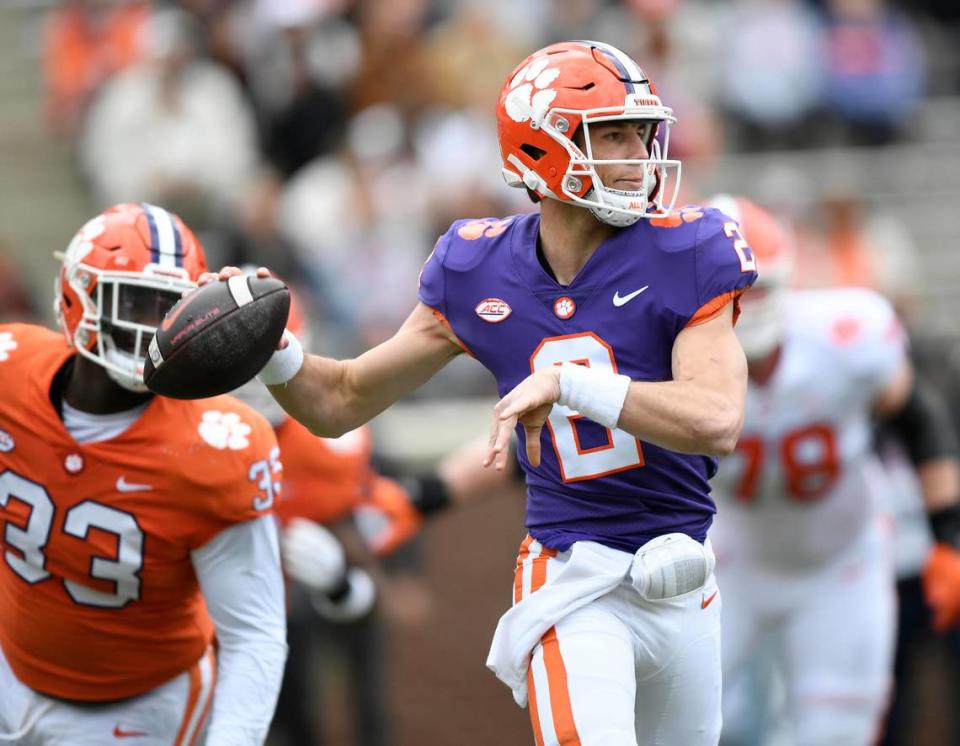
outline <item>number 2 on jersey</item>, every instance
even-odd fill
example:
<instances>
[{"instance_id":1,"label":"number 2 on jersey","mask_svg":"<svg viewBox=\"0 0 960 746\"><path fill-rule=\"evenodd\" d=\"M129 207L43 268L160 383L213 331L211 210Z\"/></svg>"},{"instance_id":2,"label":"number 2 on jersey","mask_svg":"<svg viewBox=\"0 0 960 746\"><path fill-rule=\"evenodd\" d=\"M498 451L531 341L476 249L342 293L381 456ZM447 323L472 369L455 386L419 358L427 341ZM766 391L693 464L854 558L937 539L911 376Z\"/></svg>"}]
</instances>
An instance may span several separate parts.
<instances>
[{"instance_id":1,"label":"number 2 on jersey","mask_svg":"<svg viewBox=\"0 0 960 746\"><path fill-rule=\"evenodd\" d=\"M740 261L741 272L756 271L756 261L750 248L746 240L742 234L739 225L734 221L726 221L723 226L725 235L733 240L733 247Z\"/></svg>"},{"instance_id":2,"label":"number 2 on jersey","mask_svg":"<svg viewBox=\"0 0 960 746\"><path fill-rule=\"evenodd\" d=\"M643 466L644 460L640 441L628 433L618 429L606 429L606 442L592 447L582 447L576 423L582 416L565 406L555 404L548 418L547 424L558 460L562 480L567 483L591 479ZM592 331L577 334L545 338L529 358L532 371L567 362L586 365L593 368L606 368L616 372L617 368L612 348Z\"/></svg>"}]
</instances>

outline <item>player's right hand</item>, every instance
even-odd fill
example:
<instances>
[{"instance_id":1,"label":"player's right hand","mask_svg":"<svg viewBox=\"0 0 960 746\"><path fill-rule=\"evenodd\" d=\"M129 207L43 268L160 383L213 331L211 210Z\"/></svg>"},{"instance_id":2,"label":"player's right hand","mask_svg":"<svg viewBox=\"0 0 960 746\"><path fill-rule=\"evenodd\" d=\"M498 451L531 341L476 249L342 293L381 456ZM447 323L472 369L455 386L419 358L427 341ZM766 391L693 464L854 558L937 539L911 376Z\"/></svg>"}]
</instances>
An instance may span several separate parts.
<instances>
[{"instance_id":1,"label":"player's right hand","mask_svg":"<svg viewBox=\"0 0 960 746\"><path fill-rule=\"evenodd\" d=\"M497 403L494 408L494 420L490 435L488 451L483 461L484 468L493 464L498 471L503 470L508 460L510 440L518 423L524 427L526 454L531 466L536 467L540 465L541 450L540 441L541 432L554 404L560 397L559 366L550 366L530 374Z\"/></svg>"},{"instance_id":2,"label":"player's right hand","mask_svg":"<svg viewBox=\"0 0 960 746\"><path fill-rule=\"evenodd\" d=\"M287 575L313 593L325 594L333 590L343 583L346 570L345 554L342 546L332 533L319 524L302 518L295 518L282 530L280 544L284 570Z\"/></svg>"}]
</instances>

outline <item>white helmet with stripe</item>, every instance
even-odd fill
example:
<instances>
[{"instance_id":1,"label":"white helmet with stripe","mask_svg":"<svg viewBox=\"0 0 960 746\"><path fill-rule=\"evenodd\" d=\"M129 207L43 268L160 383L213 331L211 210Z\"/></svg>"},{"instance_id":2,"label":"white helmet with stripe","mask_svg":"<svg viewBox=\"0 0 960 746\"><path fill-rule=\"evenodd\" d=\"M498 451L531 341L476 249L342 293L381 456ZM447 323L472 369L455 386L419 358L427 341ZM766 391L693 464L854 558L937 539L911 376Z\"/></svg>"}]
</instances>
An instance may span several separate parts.
<instances>
[{"instance_id":1,"label":"white helmet with stripe","mask_svg":"<svg viewBox=\"0 0 960 746\"><path fill-rule=\"evenodd\" d=\"M54 311L68 344L77 349L78 353L102 366L118 385L135 392L147 392L142 377L147 347L164 315L179 299L184 291L194 288L199 275L207 268L201 243L179 217L162 208L147 204L123 204L112 207L89 221L78 231L63 254L57 254L63 261L55 285Z\"/></svg>"}]
</instances>

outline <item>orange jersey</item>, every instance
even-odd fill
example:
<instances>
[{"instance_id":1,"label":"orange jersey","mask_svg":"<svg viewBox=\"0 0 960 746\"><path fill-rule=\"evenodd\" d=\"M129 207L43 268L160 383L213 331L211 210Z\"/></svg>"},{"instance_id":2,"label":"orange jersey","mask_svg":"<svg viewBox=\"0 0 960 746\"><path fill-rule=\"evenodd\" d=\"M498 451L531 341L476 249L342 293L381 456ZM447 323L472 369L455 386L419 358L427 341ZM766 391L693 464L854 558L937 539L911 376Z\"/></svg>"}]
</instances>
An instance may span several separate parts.
<instances>
[{"instance_id":1,"label":"orange jersey","mask_svg":"<svg viewBox=\"0 0 960 746\"><path fill-rule=\"evenodd\" d=\"M73 354L60 335L37 326L0 325L0 537L0 645L18 679L35 690L66 699L96 701L122 699L146 692L189 668L201 657L214 635L191 561L191 553L225 528L269 512L278 493L281 468L276 438L268 423L247 406L227 396L186 402L155 397L132 427L109 441L79 445L70 437L50 397L56 373Z\"/></svg>"},{"instance_id":2,"label":"orange jersey","mask_svg":"<svg viewBox=\"0 0 960 746\"><path fill-rule=\"evenodd\" d=\"M284 464L284 488L282 497L277 506L278 517L284 523L295 517L305 518L321 523L331 523L348 515L363 498L370 486L373 475L369 465L372 447L372 442L368 427L362 427L335 439L317 437L295 420L287 419L275 429Z\"/></svg>"}]
</instances>

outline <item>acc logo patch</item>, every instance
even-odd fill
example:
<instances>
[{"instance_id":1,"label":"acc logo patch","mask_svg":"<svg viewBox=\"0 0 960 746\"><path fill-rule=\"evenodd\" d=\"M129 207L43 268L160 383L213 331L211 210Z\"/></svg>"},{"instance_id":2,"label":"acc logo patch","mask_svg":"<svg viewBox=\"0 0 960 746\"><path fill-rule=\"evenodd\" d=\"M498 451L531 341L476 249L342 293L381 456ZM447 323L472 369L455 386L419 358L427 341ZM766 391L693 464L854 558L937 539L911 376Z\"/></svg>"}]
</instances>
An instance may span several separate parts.
<instances>
[{"instance_id":1,"label":"acc logo patch","mask_svg":"<svg viewBox=\"0 0 960 746\"><path fill-rule=\"evenodd\" d=\"M15 447L15 442L10 433L4 430L0 430L0 452L7 453L12 451Z\"/></svg>"},{"instance_id":2,"label":"acc logo patch","mask_svg":"<svg viewBox=\"0 0 960 746\"><path fill-rule=\"evenodd\" d=\"M207 444L219 450L241 450L249 446L249 441L248 437L252 430L251 426L241 420L238 414L231 412L225 413L215 410L211 410L203 413L198 429L199 434Z\"/></svg>"},{"instance_id":3,"label":"acc logo patch","mask_svg":"<svg viewBox=\"0 0 960 746\"><path fill-rule=\"evenodd\" d=\"M475 308L475 312L480 318L489 323L500 323L510 316L512 312L512 308L504 300L497 298L487 298L479 302Z\"/></svg>"}]
</instances>

